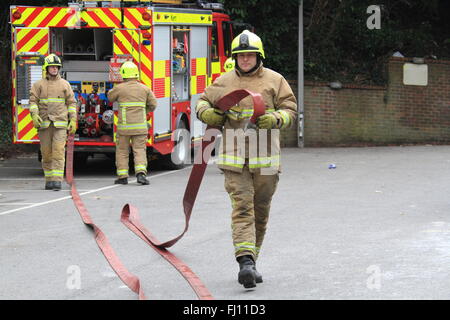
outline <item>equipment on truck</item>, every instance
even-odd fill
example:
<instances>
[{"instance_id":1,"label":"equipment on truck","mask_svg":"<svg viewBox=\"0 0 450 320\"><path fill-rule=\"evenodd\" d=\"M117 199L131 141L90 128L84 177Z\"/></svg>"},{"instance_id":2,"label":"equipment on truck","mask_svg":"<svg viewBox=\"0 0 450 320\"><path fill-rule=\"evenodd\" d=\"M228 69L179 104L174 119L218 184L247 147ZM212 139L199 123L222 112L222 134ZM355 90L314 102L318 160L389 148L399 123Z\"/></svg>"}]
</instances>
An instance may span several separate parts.
<instances>
[{"instance_id":1,"label":"equipment on truck","mask_svg":"<svg viewBox=\"0 0 450 320\"><path fill-rule=\"evenodd\" d=\"M149 134L147 143L148 157L153 158L158 157L166 160L169 167L182 168L184 163L174 163L172 159L186 160L190 158L190 148L176 147L178 141L173 141L176 129L183 128L189 131L191 145L203 136L205 126L197 119L194 111L197 100L206 87L225 71L223 65L231 53L231 39L249 25L234 24L223 11L223 5L202 1L163 0L157 1L89 1L77 0L69 3L67 7L50 7L14 5L10 7L12 54L12 89L13 143L40 143L37 131L33 126L28 107L29 91L33 83L41 78L45 55L53 53L62 58L61 76L71 84L77 99L79 123L75 138L75 153L85 152L88 156L97 153L113 153L115 148L117 113L117 107L108 102L107 93L116 83L121 81L120 68L124 62L131 61L138 66L139 81L151 88L157 98L158 106L148 119Z\"/></svg>"}]
</instances>

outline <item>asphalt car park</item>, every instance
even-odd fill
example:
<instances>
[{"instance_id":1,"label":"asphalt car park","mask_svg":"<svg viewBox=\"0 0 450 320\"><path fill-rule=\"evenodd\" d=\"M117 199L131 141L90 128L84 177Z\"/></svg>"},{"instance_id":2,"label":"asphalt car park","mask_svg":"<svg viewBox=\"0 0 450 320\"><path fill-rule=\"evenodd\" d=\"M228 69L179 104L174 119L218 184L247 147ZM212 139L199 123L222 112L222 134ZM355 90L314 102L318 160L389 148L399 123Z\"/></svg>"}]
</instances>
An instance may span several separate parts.
<instances>
[{"instance_id":1,"label":"asphalt car park","mask_svg":"<svg viewBox=\"0 0 450 320\"><path fill-rule=\"evenodd\" d=\"M429 146L350 148L290 148L282 150L282 171L277 191L273 199L267 234L257 265L265 281L249 291L237 283L238 266L234 259L230 225L231 205L223 184L223 176L214 163L208 166L193 212L188 232L170 251L186 263L201 279L215 299L279 300L340 299L450 299L450 273L450 197L450 146ZM33 153L0 161L0 248L1 252L0 299L111 299L132 300L138 298L113 272L94 240L92 231L83 224L71 198L68 185L64 183L62 191L45 191L41 166ZM196 299L195 294L177 271L120 222L120 211L128 202L139 209L142 223L162 241L176 236L184 229L182 199L191 168L169 171L150 167L149 186L140 186L131 177L129 185L114 185L115 173L114 162L104 156L88 160L87 166L74 172L78 190L95 223L101 228L124 265L140 279L147 297L154 300L173 300Z\"/></svg>"}]
</instances>

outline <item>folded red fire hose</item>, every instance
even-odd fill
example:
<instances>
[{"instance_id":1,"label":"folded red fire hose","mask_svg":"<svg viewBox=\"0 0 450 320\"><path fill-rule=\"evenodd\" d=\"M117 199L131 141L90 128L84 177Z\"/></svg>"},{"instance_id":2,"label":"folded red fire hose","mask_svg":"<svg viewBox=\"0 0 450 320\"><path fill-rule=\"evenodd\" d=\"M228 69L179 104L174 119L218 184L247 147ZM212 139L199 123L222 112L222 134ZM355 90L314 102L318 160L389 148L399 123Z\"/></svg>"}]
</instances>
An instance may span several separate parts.
<instances>
[{"instance_id":1,"label":"folded red fire hose","mask_svg":"<svg viewBox=\"0 0 450 320\"><path fill-rule=\"evenodd\" d=\"M215 140L209 141L203 140L201 146L194 163L185 191L183 201L183 205L185 217L185 227L182 233L176 237L163 243L159 242L141 223L139 217L137 208L127 203L122 210L121 217L121 221L132 231L153 248L163 257L177 269L188 282L200 300L204 300L213 299L212 295L194 272L185 264L173 254L166 249L174 245L177 241L181 239L188 229L192 211L210 156L209 152L204 155L203 152ZM75 205L84 223L93 229L96 242L114 271L115 271L121 280L133 291L137 293L140 299L146 299L145 295L140 284L140 279L128 271L121 262L109 243L104 233L95 225L77 191L73 177L73 167L74 135L69 135L67 146L66 173L66 181L71 187L71 194ZM243 89L234 91L220 99L216 105L221 110L226 111L247 96L251 96L253 100L254 112L249 122L255 123L257 118L265 113L265 108L264 103L260 94L256 94ZM213 128L208 126L207 130ZM213 135L214 139L218 135Z\"/></svg>"}]
</instances>

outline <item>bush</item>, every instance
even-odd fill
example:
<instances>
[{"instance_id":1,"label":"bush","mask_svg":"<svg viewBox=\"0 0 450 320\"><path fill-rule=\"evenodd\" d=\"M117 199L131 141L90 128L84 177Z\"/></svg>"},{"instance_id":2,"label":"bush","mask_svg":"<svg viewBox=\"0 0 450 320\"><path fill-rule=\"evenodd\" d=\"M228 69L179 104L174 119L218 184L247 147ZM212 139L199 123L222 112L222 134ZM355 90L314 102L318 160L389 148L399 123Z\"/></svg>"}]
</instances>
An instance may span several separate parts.
<instances>
[{"instance_id":1,"label":"bush","mask_svg":"<svg viewBox=\"0 0 450 320\"><path fill-rule=\"evenodd\" d=\"M305 78L309 80L352 82L370 84L384 84L387 80L384 73L384 62L396 51L400 51L404 56L435 57L441 59L450 58L450 41L448 33L450 29L450 20L447 15L450 10L450 2L446 0L418 0L414 1L380 0L376 3L381 9L381 29L368 30L366 23L368 18L367 7L375 3L370 0L317 0L313 1L303 0L304 68ZM298 70L297 60L298 56L298 0L273 1L251 0L222 0L227 11L235 21L247 22L255 26L255 31L263 40L267 57L265 65L281 73L290 79L296 79Z\"/></svg>"}]
</instances>

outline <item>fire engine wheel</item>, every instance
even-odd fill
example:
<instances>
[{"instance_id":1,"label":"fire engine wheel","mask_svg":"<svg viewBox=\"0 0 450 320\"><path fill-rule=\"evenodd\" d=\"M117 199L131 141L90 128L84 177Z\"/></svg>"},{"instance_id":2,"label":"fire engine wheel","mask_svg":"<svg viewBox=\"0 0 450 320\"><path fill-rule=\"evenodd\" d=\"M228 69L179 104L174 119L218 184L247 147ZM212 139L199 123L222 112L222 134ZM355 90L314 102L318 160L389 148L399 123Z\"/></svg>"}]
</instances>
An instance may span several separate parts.
<instances>
[{"instance_id":1,"label":"fire engine wheel","mask_svg":"<svg viewBox=\"0 0 450 320\"><path fill-rule=\"evenodd\" d=\"M184 139L183 132L185 130L176 130L174 139L175 143L174 148L172 153L164 156L164 163L167 168L171 170L176 170L184 168L189 161L191 152L190 147L190 139ZM184 121L181 121L177 129L188 129Z\"/></svg>"}]
</instances>

